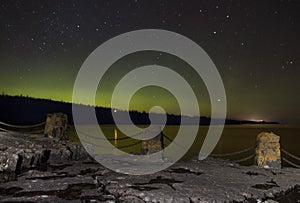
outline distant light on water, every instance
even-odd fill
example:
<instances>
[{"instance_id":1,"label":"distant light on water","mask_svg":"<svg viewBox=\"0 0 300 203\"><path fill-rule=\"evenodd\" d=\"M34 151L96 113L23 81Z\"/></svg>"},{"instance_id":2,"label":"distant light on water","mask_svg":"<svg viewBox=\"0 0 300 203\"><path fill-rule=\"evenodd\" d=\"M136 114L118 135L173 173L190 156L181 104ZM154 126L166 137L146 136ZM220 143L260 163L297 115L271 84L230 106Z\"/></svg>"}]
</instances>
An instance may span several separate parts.
<instances>
[{"instance_id":1,"label":"distant light on water","mask_svg":"<svg viewBox=\"0 0 300 203\"><path fill-rule=\"evenodd\" d=\"M266 120L258 119L250 119L251 121L258 122L264 122Z\"/></svg>"}]
</instances>

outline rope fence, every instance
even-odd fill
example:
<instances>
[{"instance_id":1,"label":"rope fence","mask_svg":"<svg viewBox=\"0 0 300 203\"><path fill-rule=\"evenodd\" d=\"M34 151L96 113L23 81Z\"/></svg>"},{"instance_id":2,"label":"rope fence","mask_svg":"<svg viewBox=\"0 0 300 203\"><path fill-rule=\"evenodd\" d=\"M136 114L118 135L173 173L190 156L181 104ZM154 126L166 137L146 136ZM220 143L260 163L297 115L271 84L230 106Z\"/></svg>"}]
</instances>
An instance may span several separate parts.
<instances>
[{"instance_id":1,"label":"rope fence","mask_svg":"<svg viewBox=\"0 0 300 203\"><path fill-rule=\"evenodd\" d=\"M17 128L22 128L20 129L28 128L43 127L45 124L45 122L37 123L39 124L27 125L14 125L2 122L0 122L0 125L8 127Z\"/></svg>"},{"instance_id":2,"label":"rope fence","mask_svg":"<svg viewBox=\"0 0 300 203\"><path fill-rule=\"evenodd\" d=\"M131 136L117 137L117 130L115 130L115 138L103 138L95 137L91 134L81 131L77 129L78 133L79 133L90 138L95 138L100 140L113 141L115 143L110 146L98 146L93 143L95 146L103 148L111 148L124 149L132 147L140 144L144 141L135 139L135 138L148 132L146 131L142 131ZM234 162L239 163L243 162L248 161L254 158L256 154L254 150L259 145L257 141L255 144L244 149L227 153L223 153L211 154L208 156L219 158L229 158ZM0 131L12 133L22 133L26 134L35 133L44 133L44 129L34 129L42 126L44 128L46 122L43 122L31 125L14 125L2 122L0 122ZM300 157L293 154L282 148L281 149L281 160L293 167L300 168ZM182 149L182 150L186 150L186 147L180 144L173 141L175 140L166 135L161 131L160 135L162 136L161 143L162 148L165 148L164 139ZM234 156L245 154L249 154L251 151L252 153L244 158L238 160L232 160L233 155ZM119 146L117 142L122 141L128 140L130 139L134 140L134 141L126 145ZM189 149L189 152L194 153L199 153L199 151ZM5 129L7 128L13 128L11 129Z\"/></svg>"},{"instance_id":3,"label":"rope fence","mask_svg":"<svg viewBox=\"0 0 300 203\"><path fill-rule=\"evenodd\" d=\"M115 146L116 148L121 149L132 147L134 146L142 143L142 140L136 142L135 143L121 146Z\"/></svg>"},{"instance_id":4,"label":"rope fence","mask_svg":"<svg viewBox=\"0 0 300 203\"><path fill-rule=\"evenodd\" d=\"M281 153L282 151L284 155L285 154L297 160L298 161L300 161L300 158L294 155L283 149L281 149Z\"/></svg>"},{"instance_id":5,"label":"rope fence","mask_svg":"<svg viewBox=\"0 0 300 203\"><path fill-rule=\"evenodd\" d=\"M297 168L300 168L300 165L294 163L290 161L284 157L282 157L282 160L289 164L290 165Z\"/></svg>"},{"instance_id":6,"label":"rope fence","mask_svg":"<svg viewBox=\"0 0 300 203\"><path fill-rule=\"evenodd\" d=\"M143 134L145 132L140 132L138 133L137 133L133 135L132 134L129 138L129 136L118 138L101 138L97 137L97 139L101 140L116 141L122 140L133 139L133 138ZM96 137L88 133L82 131L78 129L76 129L76 131L83 135L90 137L94 137L94 138Z\"/></svg>"},{"instance_id":7,"label":"rope fence","mask_svg":"<svg viewBox=\"0 0 300 203\"><path fill-rule=\"evenodd\" d=\"M247 153L256 149L258 143L255 143L255 144L251 146L244 149L228 153L226 153L210 154L210 156L218 158L226 158ZM115 147L119 149L123 149L135 146L142 143L142 139L131 144L119 146L115 145L116 146L106 147L108 148ZM178 147L185 150L185 146L182 145L176 142L168 136L163 133L161 133L164 139L168 140L169 142L174 144ZM241 159L235 160L231 160L236 163L241 163L253 159L256 155L254 151L253 153L246 157ZM140 135L144 133L145 132L141 132L136 134L129 137L123 137L115 139L111 138L107 138L108 141L118 141L130 139ZM282 150L283 154L285 154L293 158L298 161L300 161L300 158L290 153L283 149ZM282 160L294 167L300 168L300 166L290 161L284 157L282 157ZM190 150L190 152L194 153L198 153L199 151L194 150ZM104 147L105 149L105 146L101 146L99 147Z\"/></svg>"},{"instance_id":8,"label":"rope fence","mask_svg":"<svg viewBox=\"0 0 300 203\"><path fill-rule=\"evenodd\" d=\"M257 145L257 143L255 143L255 144L251 146L241 150L233 152L227 153L211 154L209 155L213 157L218 157L222 158L235 155L239 155L243 153L248 152L255 149ZM235 162L240 163L251 159L255 157L255 152L248 156L242 159L236 160L232 160ZM163 137L167 139L170 142L172 142L177 146L183 149L185 149L185 147L179 144L174 142L175 141L166 135L162 133ZM190 151L193 152L197 153L200 151Z\"/></svg>"},{"instance_id":9,"label":"rope fence","mask_svg":"<svg viewBox=\"0 0 300 203\"><path fill-rule=\"evenodd\" d=\"M299 162L300 162L300 157L298 157L295 155L294 155L287 151L283 149L281 149L282 155L283 155L290 158L291 160L291 158ZM292 166L298 168L300 168L300 165L297 164L291 161L284 157L282 157L282 160Z\"/></svg>"},{"instance_id":10,"label":"rope fence","mask_svg":"<svg viewBox=\"0 0 300 203\"><path fill-rule=\"evenodd\" d=\"M15 133L30 134L40 134L44 132L44 130L40 130L30 131L23 132L19 131L5 130L7 129L0 128L0 131L11 133Z\"/></svg>"},{"instance_id":11,"label":"rope fence","mask_svg":"<svg viewBox=\"0 0 300 203\"><path fill-rule=\"evenodd\" d=\"M251 154L251 155L246 157L242 159L236 160L234 160L234 162L239 163L247 161L254 158L256 154Z\"/></svg>"},{"instance_id":12,"label":"rope fence","mask_svg":"<svg viewBox=\"0 0 300 203\"><path fill-rule=\"evenodd\" d=\"M11 133L19 133L28 134L43 133L44 131L44 127L46 123L47 122L36 123L38 124L26 125L14 125L3 122L0 122L0 131ZM37 128L43 128L41 129L35 129Z\"/></svg>"},{"instance_id":13,"label":"rope fence","mask_svg":"<svg viewBox=\"0 0 300 203\"><path fill-rule=\"evenodd\" d=\"M237 151L228 153L216 154L210 154L211 156L216 157L223 157L237 155L247 152L251 150L253 150L257 147L257 143L253 145L244 149Z\"/></svg>"}]
</instances>

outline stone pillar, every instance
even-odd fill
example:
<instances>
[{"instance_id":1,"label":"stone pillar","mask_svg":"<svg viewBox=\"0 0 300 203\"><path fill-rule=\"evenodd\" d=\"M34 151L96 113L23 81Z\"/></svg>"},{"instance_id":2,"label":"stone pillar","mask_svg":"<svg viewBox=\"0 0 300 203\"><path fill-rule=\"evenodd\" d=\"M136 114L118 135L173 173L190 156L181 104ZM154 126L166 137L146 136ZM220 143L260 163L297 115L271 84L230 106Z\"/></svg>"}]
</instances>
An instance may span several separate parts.
<instances>
[{"instance_id":1,"label":"stone pillar","mask_svg":"<svg viewBox=\"0 0 300 203\"><path fill-rule=\"evenodd\" d=\"M143 134L143 139L148 139L142 141L142 145L141 154L146 155L161 151L162 150L164 145L163 142L163 137L161 131L161 127L151 127L153 128L144 131Z\"/></svg>"},{"instance_id":2,"label":"stone pillar","mask_svg":"<svg viewBox=\"0 0 300 203\"><path fill-rule=\"evenodd\" d=\"M60 113L52 113L54 114L49 114L47 115L45 127L44 134L51 138L54 138L60 140L65 140L67 139L67 135L68 119L66 114Z\"/></svg>"},{"instance_id":3,"label":"stone pillar","mask_svg":"<svg viewBox=\"0 0 300 203\"><path fill-rule=\"evenodd\" d=\"M261 132L257 137L257 141L256 154L255 161L258 166L264 168L281 168L281 161L280 142L280 137L271 132Z\"/></svg>"}]
</instances>

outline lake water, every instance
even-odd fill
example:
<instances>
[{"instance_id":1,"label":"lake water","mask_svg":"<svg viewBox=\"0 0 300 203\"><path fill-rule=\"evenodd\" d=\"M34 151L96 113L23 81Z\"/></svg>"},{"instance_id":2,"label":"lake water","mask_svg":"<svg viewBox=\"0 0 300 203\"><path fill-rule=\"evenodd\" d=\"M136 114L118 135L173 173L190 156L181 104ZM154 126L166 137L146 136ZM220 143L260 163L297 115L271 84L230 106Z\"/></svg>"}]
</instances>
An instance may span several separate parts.
<instances>
[{"instance_id":1,"label":"lake water","mask_svg":"<svg viewBox=\"0 0 300 203\"><path fill-rule=\"evenodd\" d=\"M214 154L227 153L241 150L254 145L256 141L256 136L262 132L272 132L280 136L280 140L281 148L299 157L300 157L300 125L277 125L226 125L224 129L221 137L213 152ZM185 154L184 159L189 157L198 156L198 153L206 136L208 130L208 126L199 126L197 137L189 151ZM100 125L101 128L107 138L114 138L116 126L110 125ZM167 126L163 129L163 133L172 139L174 139L178 132L179 126ZM140 137L139 136L134 139L121 140L117 142L112 141L111 143L115 145L124 146L135 143ZM234 160L238 160L246 157L254 153L254 149L247 152L237 155L225 157L226 158ZM137 144L137 145L127 148L122 149L123 151L138 154L141 150L141 144ZM95 126L86 125L85 128L88 133L93 134ZM198 126L184 126L186 129L186 138L189 139L189 130ZM247 165L253 164L254 158L249 160L242 163L242 164ZM72 137L76 132L72 126L69 131L69 133ZM125 135L117 129L118 138L123 138ZM300 163L288 157L285 157L299 165ZM164 142L167 147L170 142L165 139ZM289 164L283 163L285 167ZM129 129L130 129L130 126L124 126Z\"/></svg>"}]
</instances>

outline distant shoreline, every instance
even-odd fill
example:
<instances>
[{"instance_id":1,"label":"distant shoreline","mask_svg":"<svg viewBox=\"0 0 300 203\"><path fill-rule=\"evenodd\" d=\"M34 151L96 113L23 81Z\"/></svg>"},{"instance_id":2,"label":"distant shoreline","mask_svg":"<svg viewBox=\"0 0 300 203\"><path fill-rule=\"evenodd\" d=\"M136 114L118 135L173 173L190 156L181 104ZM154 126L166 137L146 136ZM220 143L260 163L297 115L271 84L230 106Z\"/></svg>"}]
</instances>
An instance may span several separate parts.
<instances>
[{"instance_id":1,"label":"distant shoreline","mask_svg":"<svg viewBox=\"0 0 300 203\"><path fill-rule=\"evenodd\" d=\"M74 106L82 111L91 110L91 108L95 109L97 120L100 125L107 124L114 124L113 112L121 116L129 114L133 123L137 125L146 125L150 124L149 113L145 112L119 110L112 112L112 108L97 107L79 104L75 104L49 100L45 99L38 99L27 97L0 95L0 121L12 124L30 124L39 123L45 121L47 114L50 114L59 112L67 114L69 123L71 125L73 124L72 109ZM207 126L212 124L210 123L215 123L216 125L224 123L224 120L220 119L212 119L209 117L203 116L199 117L195 117L167 114L167 125L180 125L181 123L194 125L198 122L200 126ZM226 126L229 125L261 125L270 124L274 125L280 123L276 122L258 121L244 120L226 119L225 122ZM159 118L166 116L162 114L153 114L157 120L164 120ZM82 124L88 124L84 119ZM123 123L127 125L131 123Z\"/></svg>"}]
</instances>

